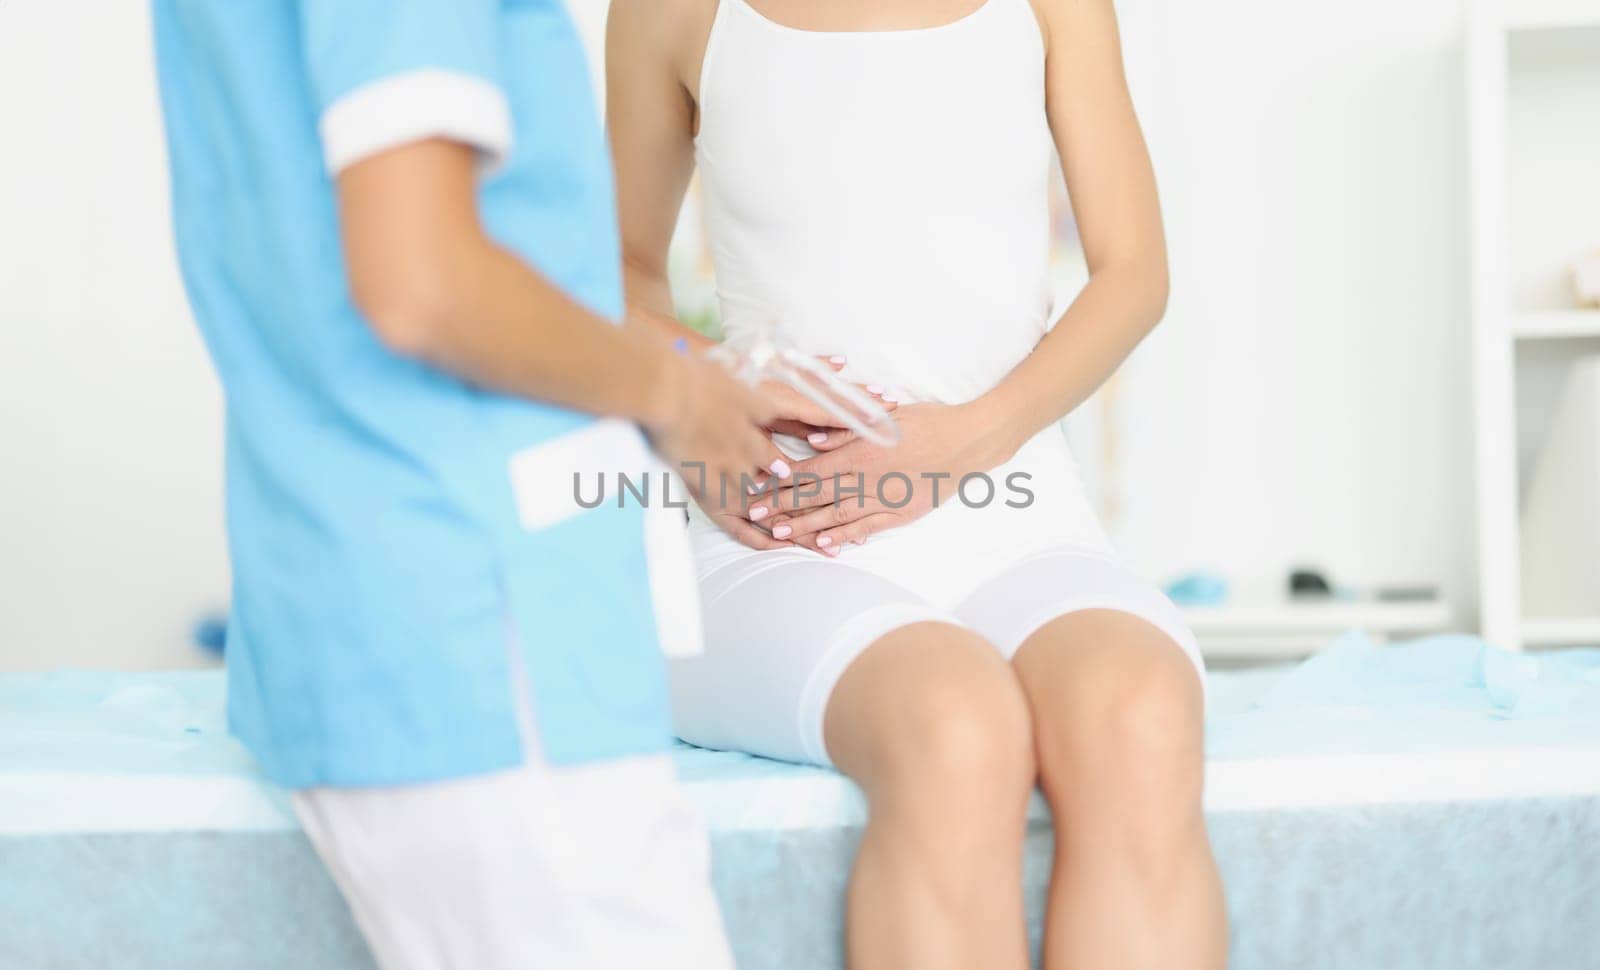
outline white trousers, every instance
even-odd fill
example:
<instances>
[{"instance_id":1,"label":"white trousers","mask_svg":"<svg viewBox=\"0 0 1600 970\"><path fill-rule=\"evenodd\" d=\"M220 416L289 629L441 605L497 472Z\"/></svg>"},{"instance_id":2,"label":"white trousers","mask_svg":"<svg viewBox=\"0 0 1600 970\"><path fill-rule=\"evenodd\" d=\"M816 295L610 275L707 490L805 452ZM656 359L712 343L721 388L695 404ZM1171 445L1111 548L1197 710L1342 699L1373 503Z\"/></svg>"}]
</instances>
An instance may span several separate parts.
<instances>
[{"instance_id":1,"label":"white trousers","mask_svg":"<svg viewBox=\"0 0 1600 970\"><path fill-rule=\"evenodd\" d=\"M977 633L1009 661L1032 634L1054 618L1087 609L1115 610L1141 618L1168 635L1194 666L1204 688L1203 664L1198 646L1180 611L1154 587L1108 556L1058 548L1023 557L994 573L974 556L956 564L931 554L907 564L898 550L876 560L855 553L876 551L870 543L864 550L851 550L832 560L804 550L775 550L744 556L711 569L701 577L706 649L702 655L671 660L673 703L679 737L701 747L741 751L791 761L831 765L823 730L828 700L849 665L883 636L903 626L930 620L961 626ZM956 573L963 582L954 593L947 591L944 573ZM930 574L935 582L917 582Z\"/></svg>"},{"instance_id":2,"label":"white trousers","mask_svg":"<svg viewBox=\"0 0 1600 970\"><path fill-rule=\"evenodd\" d=\"M710 848L701 821L679 786L671 756L663 754L560 767L544 763L525 707L521 712L527 762L516 770L417 785L371 788L317 788L294 793L293 803L304 829L345 898L381 970L730 970L734 967L710 881Z\"/></svg>"}]
</instances>

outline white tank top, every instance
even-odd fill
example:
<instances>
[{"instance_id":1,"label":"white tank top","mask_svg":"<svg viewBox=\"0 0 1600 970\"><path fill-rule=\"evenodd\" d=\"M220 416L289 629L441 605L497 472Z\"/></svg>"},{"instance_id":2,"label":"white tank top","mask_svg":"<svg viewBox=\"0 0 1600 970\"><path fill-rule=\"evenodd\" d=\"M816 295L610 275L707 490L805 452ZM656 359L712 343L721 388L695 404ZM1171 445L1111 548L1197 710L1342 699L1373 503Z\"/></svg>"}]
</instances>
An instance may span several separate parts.
<instances>
[{"instance_id":1,"label":"white tank top","mask_svg":"<svg viewBox=\"0 0 1600 970\"><path fill-rule=\"evenodd\" d=\"M747 327L773 324L803 351L848 355L847 378L894 388L912 400L963 403L991 389L1031 352L1050 326L1048 188L1054 156L1045 112L1042 37L1028 0L992 0L960 20L932 28L882 32L813 32L782 26L740 0L720 0L702 67L696 153L724 326L730 337ZM970 584L1037 550L1065 547L1110 556L1111 547L1093 512L1060 428L1051 426L990 474L1000 498L972 507L949 498L927 516L841 554L841 560L887 577L939 602L956 602ZM695 507L695 546L701 574L758 555L727 536ZM1006 505L1014 473L1022 473L1035 500L1022 509ZM780 439L779 445L796 458L814 453L802 440Z\"/></svg>"},{"instance_id":2,"label":"white tank top","mask_svg":"<svg viewBox=\"0 0 1600 970\"><path fill-rule=\"evenodd\" d=\"M721 0L703 59L696 154L724 324L730 336L749 326L772 322L804 351L848 355L851 379L896 388L913 399L961 403L988 391L1034 348L1050 324L1048 188L1053 158L1045 111L1043 40L1028 0L993 0L946 26L896 31L816 32L780 25L740 0Z\"/></svg>"}]
</instances>

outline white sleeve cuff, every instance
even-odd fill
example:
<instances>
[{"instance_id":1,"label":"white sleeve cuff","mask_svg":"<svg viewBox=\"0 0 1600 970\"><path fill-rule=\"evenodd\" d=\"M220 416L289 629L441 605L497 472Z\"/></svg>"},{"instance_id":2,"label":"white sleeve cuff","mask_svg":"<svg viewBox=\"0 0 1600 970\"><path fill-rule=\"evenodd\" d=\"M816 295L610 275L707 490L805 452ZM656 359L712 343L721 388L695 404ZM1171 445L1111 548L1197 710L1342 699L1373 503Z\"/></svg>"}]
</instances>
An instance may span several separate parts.
<instances>
[{"instance_id":1,"label":"white sleeve cuff","mask_svg":"<svg viewBox=\"0 0 1600 970\"><path fill-rule=\"evenodd\" d=\"M430 138L444 138L468 144L478 150L485 170L496 170L510 155L513 139L509 105L501 88L474 75L439 69L420 69L384 77L345 94L325 109L319 124L327 170L335 175L353 163L390 148Z\"/></svg>"}]
</instances>

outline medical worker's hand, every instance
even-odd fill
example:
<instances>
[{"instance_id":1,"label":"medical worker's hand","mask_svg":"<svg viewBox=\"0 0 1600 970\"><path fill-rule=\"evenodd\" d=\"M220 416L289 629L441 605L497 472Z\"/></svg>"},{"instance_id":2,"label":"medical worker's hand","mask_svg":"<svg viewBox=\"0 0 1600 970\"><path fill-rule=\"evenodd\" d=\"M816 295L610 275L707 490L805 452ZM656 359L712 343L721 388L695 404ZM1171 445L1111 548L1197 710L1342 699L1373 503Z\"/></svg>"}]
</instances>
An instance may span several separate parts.
<instances>
[{"instance_id":1,"label":"medical worker's hand","mask_svg":"<svg viewBox=\"0 0 1600 970\"><path fill-rule=\"evenodd\" d=\"M793 464L790 484L768 482L765 491L750 500L746 518L757 523L773 537L835 556L845 544L863 542L870 534L914 522L938 506L957 501L957 487L965 475L991 470L1011 457L1008 448L996 443L991 418L977 402L971 405L907 404L895 413L902 437L898 445L888 449L839 430L814 445L823 453ZM1005 501L1004 483L995 482L994 501ZM973 484L970 493L980 500L988 489Z\"/></svg>"},{"instance_id":2,"label":"medical worker's hand","mask_svg":"<svg viewBox=\"0 0 1600 970\"><path fill-rule=\"evenodd\" d=\"M777 417L777 407L763 394L745 387L717 364L693 356L668 352L662 358L649 412L640 421L655 450L674 467L696 498L719 494L719 481L729 481L728 493L737 494L740 478L769 461L770 441L765 430Z\"/></svg>"}]
</instances>

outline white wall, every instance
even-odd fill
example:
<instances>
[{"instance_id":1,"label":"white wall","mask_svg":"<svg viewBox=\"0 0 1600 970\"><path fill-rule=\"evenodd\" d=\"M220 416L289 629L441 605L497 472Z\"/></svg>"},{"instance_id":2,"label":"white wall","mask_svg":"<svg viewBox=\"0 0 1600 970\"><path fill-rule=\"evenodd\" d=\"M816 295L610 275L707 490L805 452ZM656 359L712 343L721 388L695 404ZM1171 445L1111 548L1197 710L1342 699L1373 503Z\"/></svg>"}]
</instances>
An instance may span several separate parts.
<instances>
[{"instance_id":1,"label":"white wall","mask_svg":"<svg viewBox=\"0 0 1600 970\"><path fill-rule=\"evenodd\" d=\"M165 165L151 58L147 3L89 3L8 0L0 8L0 255L0 668L168 665L195 661L187 628L201 612L225 602L228 577L221 532L220 398L183 299L168 227Z\"/></svg>"},{"instance_id":2,"label":"white wall","mask_svg":"<svg viewBox=\"0 0 1600 970\"><path fill-rule=\"evenodd\" d=\"M1210 566L1244 579L1276 584L1296 561L1316 563L1347 583L1437 582L1463 604L1471 589L1470 399L1467 374L1464 107L1458 0L1358 0L1336 5L1259 0L1129 0L1123 17L1164 194L1173 266L1173 294L1168 319L1136 360L1122 433L1127 494L1115 532L1129 557L1157 575L1187 566Z\"/></svg>"},{"instance_id":3,"label":"white wall","mask_svg":"<svg viewBox=\"0 0 1600 970\"><path fill-rule=\"evenodd\" d=\"M1318 561L1348 581L1431 580L1464 592L1468 570L1462 142L1456 0L1354 1L1337 7L1266 0L1130 0L1124 13L1141 105L1150 124L1168 211L1176 283L1171 315L1130 373L1121 430L1126 495L1117 531L1131 559L1158 575L1189 565L1211 565L1245 577L1274 577L1293 559ZM197 614L225 603L227 572L221 536L219 396L185 306L173 262L145 3L95 4L94 30L82 29L84 3L0 1L0 115L7 127L0 163L0 669L62 665L162 666L194 661L187 628ZM596 41L604 21L601 0L577 0L580 25Z\"/></svg>"}]
</instances>

